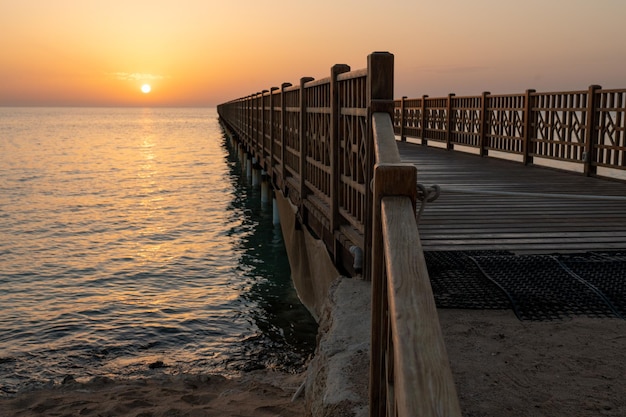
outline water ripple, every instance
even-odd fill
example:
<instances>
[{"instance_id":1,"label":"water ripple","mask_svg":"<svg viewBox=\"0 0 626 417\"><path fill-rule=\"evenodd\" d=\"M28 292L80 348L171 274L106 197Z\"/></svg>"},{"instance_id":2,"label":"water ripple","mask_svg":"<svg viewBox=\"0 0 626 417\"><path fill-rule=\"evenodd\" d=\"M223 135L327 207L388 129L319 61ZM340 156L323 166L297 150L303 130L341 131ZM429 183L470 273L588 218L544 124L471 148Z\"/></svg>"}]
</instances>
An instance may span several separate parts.
<instances>
[{"instance_id":1,"label":"water ripple","mask_svg":"<svg viewBox=\"0 0 626 417\"><path fill-rule=\"evenodd\" d=\"M0 109L0 300L0 395L35 385L59 382L69 373L79 379L96 375L138 378L150 371L147 365L159 359L167 365L162 372L230 372L266 366L301 366L314 345L315 325L294 294L281 238L276 238L277 228L271 224L271 209L260 204L258 193L242 178L236 157L230 156L213 109Z\"/></svg>"}]
</instances>

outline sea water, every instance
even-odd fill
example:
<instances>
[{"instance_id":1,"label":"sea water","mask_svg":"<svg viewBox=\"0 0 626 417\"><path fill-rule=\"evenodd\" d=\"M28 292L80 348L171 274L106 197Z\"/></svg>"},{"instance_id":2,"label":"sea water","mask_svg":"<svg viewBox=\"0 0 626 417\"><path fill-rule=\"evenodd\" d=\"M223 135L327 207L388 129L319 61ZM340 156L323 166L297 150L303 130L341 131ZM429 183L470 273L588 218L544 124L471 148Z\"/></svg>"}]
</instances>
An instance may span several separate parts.
<instances>
[{"instance_id":1,"label":"sea water","mask_svg":"<svg viewBox=\"0 0 626 417\"><path fill-rule=\"evenodd\" d=\"M312 352L315 342L315 322L298 300L291 283L289 267L279 226L272 225L272 207L261 202L260 190L248 183L234 152L229 149L214 108L5 108L0 107L0 396L38 385L59 383L69 376L78 380L101 376L116 378L144 377L156 373L231 373L260 368L298 369Z\"/></svg>"}]
</instances>

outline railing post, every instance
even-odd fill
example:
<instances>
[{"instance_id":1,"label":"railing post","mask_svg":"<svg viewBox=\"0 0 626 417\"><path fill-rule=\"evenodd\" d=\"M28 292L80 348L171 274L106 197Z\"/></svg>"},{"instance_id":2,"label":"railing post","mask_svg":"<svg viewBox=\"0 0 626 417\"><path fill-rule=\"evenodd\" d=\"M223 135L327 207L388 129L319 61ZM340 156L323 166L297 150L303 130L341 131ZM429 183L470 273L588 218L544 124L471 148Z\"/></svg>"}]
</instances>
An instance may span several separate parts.
<instances>
[{"instance_id":1,"label":"railing post","mask_svg":"<svg viewBox=\"0 0 626 417\"><path fill-rule=\"evenodd\" d=\"M372 235L372 213L373 205L371 183L374 165L373 148L372 114L376 112L386 112L393 118L394 101L393 103L394 75L394 56L387 52L376 52L368 55L367 80L367 96L368 110L367 123L368 127L365 165L367 168L365 182L366 191L365 194L366 212L364 216L365 230L363 254L364 252L364 275L365 279L371 279Z\"/></svg>"},{"instance_id":2,"label":"railing post","mask_svg":"<svg viewBox=\"0 0 626 417\"><path fill-rule=\"evenodd\" d=\"M339 209L339 187L341 179L341 175L339 167L340 149L339 136L339 123L341 112L340 104L339 87L337 80L337 75L350 71L350 66L343 64L336 64L331 68L330 83L330 146L331 170L330 177L331 181L330 186L330 232L333 236L335 232L339 227L340 222ZM333 237L333 246L332 250L333 260L337 263L338 256L337 240Z\"/></svg>"},{"instance_id":3,"label":"railing post","mask_svg":"<svg viewBox=\"0 0 626 417\"><path fill-rule=\"evenodd\" d=\"M402 96L401 100L400 119L400 134L401 140L402 142L406 142L405 127L406 120L405 113L405 102L407 98L407 96Z\"/></svg>"},{"instance_id":4,"label":"railing post","mask_svg":"<svg viewBox=\"0 0 626 417\"><path fill-rule=\"evenodd\" d=\"M278 90L278 87L270 87L270 117L269 130L270 128L269 137L270 141L269 164L266 170L270 178L270 182L273 183L274 171L273 173L274 155L274 140L275 142L274 133L274 125L275 121L274 108L274 91Z\"/></svg>"},{"instance_id":5,"label":"railing post","mask_svg":"<svg viewBox=\"0 0 626 417\"><path fill-rule=\"evenodd\" d=\"M371 354L370 377L370 417L385 417L385 405L390 399L386 397L387 376L383 362L383 355L388 336L384 330L387 326L385 314L386 295L386 282L384 275L385 264L381 218L381 204L384 196L404 196L410 199L415 213L417 173L415 166L407 164L382 163L375 166L373 181L372 248L371 270L372 278L372 308Z\"/></svg>"},{"instance_id":6,"label":"railing post","mask_svg":"<svg viewBox=\"0 0 626 417\"><path fill-rule=\"evenodd\" d=\"M426 136L426 124L428 120L427 115L427 108L426 103L428 96L429 95L423 95L422 97L421 116L421 134L422 138L421 144L426 146L428 144L428 140Z\"/></svg>"},{"instance_id":7,"label":"railing post","mask_svg":"<svg viewBox=\"0 0 626 417\"><path fill-rule=\"evenodd\" d=\"M480 156L487 156L488 136L488 107L487 105L490 92L486 91L482 93L481 100L481 108L480 147Z\"/></svg>"},{"instance_id":8,"label":"railing post","mask_svg":"<svg viewBox=\"0 0 626 417\"><path fill-rule=\"evenodd\" d=\"M524 118L524 127L522 147L523 155L523 164L526 165L533 162L534 147L533 144L533 132L532 128L534 123L533 110L534 106L533 99L535 90L531 89L527 89L525 95Z\"/></svg>"},{"instance_id":9,"label":"railing post","mask_svg":"<svg viewBox=\"0 0 626 417\"><path fill-rule=\"evenodd\" d=\"M454 93L450 93L447 97L446 121L446 149L450 150L453 149L453 145L451 141L452 137L453 119L453 114L452 116L453 109L452 102L455 95Z\"/></svg>"},{"instance_id":10,"label":"railing post","mask_svg":"<svg viewBox=\"0 0 626 417\"><path fill-rule=\"evenodd\" d=\"M381 293L382 279L374 279L373 273L379 266L374 265L381 253L372 254L373 236L373 231L376 227L374 220L374 199L372 186L374 173L374 165L375 161L374 150L373 114L377 112L387 112L391 118L393 114L393 95L394 55L387 53L372 53L368 57L367 92L368 113L367 118L367 130L366 165L367 169L365 181L366 192L365 201L366 205L364 246L363 250L364 256L364 278L372 281L372 298ZM370 416L382 416L385 403L381 399L379 386L374 386L373 381L379 381L380 375L376 375L377 371L381 369L380 356L376 357L372 354L372 363L370 367ZM379 306L378 311L372 304L372 329L380 329L380 310L383 306ZM378 339L379 335L372 332L371 347L382 346L383 341Z\"/></svg>"},{"instance_id":11,"label":"railing post","mask_svg":"<svg viewBox=\"0 0 626 417\"><path fill-rule=\"evenodd\" d=\"M303 77L300 81L299 104L300 108L298 133L300 146L300 179L299 192L301 200L301 205L300 209L302 209L302 205L307 195L306 188L306 160L308 151L307 148L307 139L306 135L307 123L307 102L305 92L306 92L304 84L314 79L310 77Z\"/></svg>"},{"instance_id":12,"label":"railing post","mask_svg":"<svg viewBox=\"0 0 626 417\"><path fill-rule=\"evenodd\" d=\"M287 173L286 172L285 156L286 152L286 125L287 123L286 110L285 89L291 86L291 83L283 83L281 86L281 126L280 130L281 138L281 170L280 174L281 176L279 184L280 184L280 188L286 196L286 187L285 182Z\"/></svg>"},{"instance_id":13,"label":"railing post","mask_svg":"<svg viewBox=\"0 0 626 417\"><path fill-rule=\"evenodd\" d=\"M263 90L261 93L261 116L260 120L261 126L261 134L259 159L258 163L266 170L266 151L265 147L266 135L266 114L265 116L266 110L266 95L268 92L268 90Z\"/></svg>"},{"instance_id":14,"label":"railing post","mask_svg":"<svg viewBox=\"0 0 626 417\"><path fill-rule=\"evenodd\" d=\"M254 106L255 104L254 113L254 133L252 143L252 149L249 151L252 153L251 157L256 153L258 145L259 127L259 118L260 120L259 113L259 95L262 95L262 92L257 92L254 99Z\"/></svg>"},{"instance_id":15,"label":"railing post","mask_svg":"<svg viewBox=\"0 0 626 417\"><path fill-rule=\"evenodd\" d=\"M254 104L252 100L253 96L249 95L251 96L246 97L246 136L243 141L241 145L246 149L250 140L252 136L252 105Z\"/></svg>"},{"instance_id":16,"label":"railing post","mask_svg":"<svg viewBox=\"0 0 626 417\"><path fill-rule=\"evenodd\" d=\"M602 87L598 85L591 85L588 90L587 111L586 139L585 143L584 160L584 173L587 177L595 174L597 170L597 166L595 164L595 154L599 139L598 118L598 109L599 103L597 97L597 91L601 89Z\"/></svg>"}]
</instances>

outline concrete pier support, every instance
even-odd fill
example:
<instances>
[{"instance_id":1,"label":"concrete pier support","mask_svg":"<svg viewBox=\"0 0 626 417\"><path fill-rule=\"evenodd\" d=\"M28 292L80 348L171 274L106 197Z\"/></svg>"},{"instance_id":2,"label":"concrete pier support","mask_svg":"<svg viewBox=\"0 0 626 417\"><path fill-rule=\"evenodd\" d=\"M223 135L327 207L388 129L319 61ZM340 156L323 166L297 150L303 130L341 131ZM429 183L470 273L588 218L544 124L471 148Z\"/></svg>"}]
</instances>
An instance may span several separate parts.
<instances>
[{"instance_id":1,"label":"concrete pier support","mask_svg":"<svg viewBox=\"0 0 626 417\"><path fill-rule=\"evenodd\" d=\"M238 146L238 156L241 166L245 168L245 152L242 146Z\"/></svg>"},{"instance_id":2,"label":"concrete pier support","mask_svg":"<svg viewBox=\"0 0 626 417\"><path fill-rule=\"evenodd\" d=\"M250 181L252 178L252 159L248 156L245 157L245 158L246 178Z\"/></svg>"},{"instance_id":3,"label":"concrete pier support","mask_svg":"<svg viewBox=\"0 0 626 417\"><path fill-rule=\"evenodd\" d=\"M261 202L265 204L269 203L271 196L271 189L270 184L268 178L264 175L261 185Z\"/></svg>"},{"instance_id":4,"label":"concrete pier support","mask_svg":"<svg viewBox=\"0 0 626 417\"><path fill-rule=\"evenodd\" d=\"M257 185L258 187L261 181L261 171L253 166L252 169L252 185L256 187Z\"/></svg>"},{"instance_id":5,"label":"concrete pier support","mask_svg":"<svg viewBox=\"0 0 626 417\"><path fill-rule=\"evenodd\" d=\"M279 214L278 205L276 198L274 198L272 199L273 219L273 225L277 225L280 224L280 218Z\"/></svg>"}]
</instances>

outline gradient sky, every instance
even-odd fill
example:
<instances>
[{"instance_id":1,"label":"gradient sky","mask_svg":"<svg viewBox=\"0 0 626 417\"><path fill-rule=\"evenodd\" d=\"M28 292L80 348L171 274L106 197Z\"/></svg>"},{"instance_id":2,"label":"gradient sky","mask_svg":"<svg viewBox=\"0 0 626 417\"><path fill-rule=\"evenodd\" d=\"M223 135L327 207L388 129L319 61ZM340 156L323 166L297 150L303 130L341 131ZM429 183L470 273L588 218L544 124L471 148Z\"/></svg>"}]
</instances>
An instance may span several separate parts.
<instances>
[{"instance_id":1,"label":"gradient sky","mask_svg":"<svg viewBox=\"0 0 626 417\"><path fill-rule=\"evenodd\" d=\"M354 69L365 68L368 53L385 50L395 55L395 96L477 95L484 91L513 94L531 88L541 91L582 90L595 83L607 88L626 88L626 0L333 0L101 0L0 0L0 105L214 105L286 82L297 84L302 76L326 78L333 64L348 64ZM152 93L142 95L140 88L145 82L152 85Z\"/></svg>"}]
</instances>

